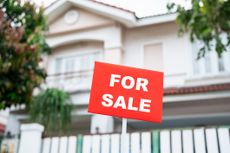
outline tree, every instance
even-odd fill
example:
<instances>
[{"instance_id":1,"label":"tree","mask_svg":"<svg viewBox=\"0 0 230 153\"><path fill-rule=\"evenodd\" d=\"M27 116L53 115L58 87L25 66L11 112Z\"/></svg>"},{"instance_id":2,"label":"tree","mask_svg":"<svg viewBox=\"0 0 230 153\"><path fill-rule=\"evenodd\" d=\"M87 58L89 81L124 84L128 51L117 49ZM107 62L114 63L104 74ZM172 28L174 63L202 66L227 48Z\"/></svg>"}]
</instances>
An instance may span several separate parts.
<instances>
[{"instance_id":1,"label":"tree","mask_svg":"<svg viewBox=\"0 0 230 153\"><path fill-rule=\"evenodd\" d=\"M179 26L179 35L183 34L189 31L190 35L191 41L198 40L204 43L198 54L198 58L204 57L206 53L214 47L219 57L221 57L222 54L230 44L230 16L229 18L230 12L230 0L191 0L192 5L191 9L186 9L182 6L172 3L168 5L168 9L171 10L175 9L178 14L176 20L176 21ZM224 42L221 38L223 34L227 34L227 42Z\"/></svg>"},{"instance_id":2,"label":"tree","mask_svg":"<svg viewBox=\"0 0 230 153\"><path fill-rule=\"evenodd\" d=\"M71 122L72 103L71 102L70 95L66 92L62 90L53 88L49 88L51 89L47 89L36 96L35 96L33 101L30 106L30 116L32 121L37 122L43 124L46 128L46 134L50 134L58 132L63 132L61 131L66 130Z\"/></svg>"},{"instance_id":3,"label":"tree","mask_svg":"<svg viewBox=\"0 0 230 153\"><path fill-rule=\"evenodd\" d=\"M22 2L19 0L1 0L0 3L0 109L8 107L15 104L28 104L32 99L32 94L34 88L40 85L45 78L46 74L45 70L39 67L39 63L42 61L41 56L45 53L49 53L50 49L45 41L44 33L47 29L46 19L43 14L45 10L41 7L39 8L29 2Z\"/></svg>"}]
</instances>

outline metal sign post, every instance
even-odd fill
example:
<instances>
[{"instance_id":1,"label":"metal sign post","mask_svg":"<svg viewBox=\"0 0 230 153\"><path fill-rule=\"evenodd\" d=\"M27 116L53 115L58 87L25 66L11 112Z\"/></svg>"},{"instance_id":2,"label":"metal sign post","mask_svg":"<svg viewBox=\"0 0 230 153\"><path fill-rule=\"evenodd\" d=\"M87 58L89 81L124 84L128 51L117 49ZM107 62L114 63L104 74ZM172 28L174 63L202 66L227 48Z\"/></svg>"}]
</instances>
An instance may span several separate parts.
<instances>
[{"instance_id":1,"label":"metal sign post","mask_svg":"<svg viewBox=\"0 0 230 153\"><path fill-rule=\"evenodd\" d=\"M125 153L126 141L127 127L127 118L122 118L122 128L121 143L121 153Z\"/></svg>"}]
</instances>

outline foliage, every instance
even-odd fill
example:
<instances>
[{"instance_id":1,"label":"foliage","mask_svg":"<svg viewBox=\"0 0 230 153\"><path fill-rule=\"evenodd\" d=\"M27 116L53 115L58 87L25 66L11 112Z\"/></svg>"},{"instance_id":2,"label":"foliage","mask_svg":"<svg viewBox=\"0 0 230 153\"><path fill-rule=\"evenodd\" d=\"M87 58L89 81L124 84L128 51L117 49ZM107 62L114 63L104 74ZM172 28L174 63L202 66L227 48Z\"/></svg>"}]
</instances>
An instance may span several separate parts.
<instances>
[{"instance_id":1,"label":"foliage","mask_svg":"<svg viewBox=\"0 0 230 153\"><path fill-rule=\"evenodd\" d=\"M35 96L33 101L30 106L30 112L31 120L42 124L45 126L48 133L57 132L61 132L58 130L65 130L71 122L71 117L72 105L70 97L70 95L66 92L62 90L53 88L49 88L51 89L47 89L39 94L40 95Z\"/></svg>"},{"instance_id":2,"label":"foliage","mask_svg":"<svg viewBox=\"0 0 230 153\"><path fill-rule=\"evenodd\" d=\"M189 31L190 35L191 41L198 40L203 42L204 46L200 50L199 55L198 53L198 58L205 56L206 52L211 50L212 46L214 47L219 57L222 55L222 54L230 44L230 16L229 18L230 12L230 0L192 0L192 5L191 9L185 9L183 6L177 5L174 3L169 4L168 7L169 10L175 9L178 14L176 21L179 26L179 34L183 34ZM226 33L228 41L224 42L221 38L221 34Z\"/></svg>"},{"instance_id":3,"label":"foliage","mask_svg":"<svg viewBox=\"0 0 230 153\"><path fill-rule=\"evenodd\" d=\"M39 63L41 62L41 58L42 54L50 52L50 49L45 41L44 32L47 29L46 20L43 14L45 9L39 8L29 2L20 2L20 0L0 0L0 109L8 107L15 104L20 104L24 103L28 104L32 98L32 93L34 88L40 85L46 76L45 70L39 67Z\"/></svg>"}]
</instances>

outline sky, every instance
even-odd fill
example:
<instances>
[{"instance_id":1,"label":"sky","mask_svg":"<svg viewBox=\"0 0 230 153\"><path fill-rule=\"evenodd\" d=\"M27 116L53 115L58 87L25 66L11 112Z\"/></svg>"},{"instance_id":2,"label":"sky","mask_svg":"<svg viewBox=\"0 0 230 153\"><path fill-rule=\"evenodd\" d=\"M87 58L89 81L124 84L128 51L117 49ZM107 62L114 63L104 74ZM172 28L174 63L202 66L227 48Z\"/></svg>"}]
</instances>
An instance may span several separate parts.
<instances>
[{"instance_id":1,"label":"sky","mask_svg":"<svg viewBox=\"0 0 230 153\"><path fill-rule=\"evenodd\" d=\"M184 5L185 1L189 1L187 0L96 0L99 1L121 7L135 12L138 17L140 17L149 16L154 14L154 15L162 13L167 12L167 10L166 6L168 2L175 2ZM36 4L40 5L42 4L46 6L50 5L51 3L55 1L56 0L33 0Z\"/></svg>"}]
</instances>

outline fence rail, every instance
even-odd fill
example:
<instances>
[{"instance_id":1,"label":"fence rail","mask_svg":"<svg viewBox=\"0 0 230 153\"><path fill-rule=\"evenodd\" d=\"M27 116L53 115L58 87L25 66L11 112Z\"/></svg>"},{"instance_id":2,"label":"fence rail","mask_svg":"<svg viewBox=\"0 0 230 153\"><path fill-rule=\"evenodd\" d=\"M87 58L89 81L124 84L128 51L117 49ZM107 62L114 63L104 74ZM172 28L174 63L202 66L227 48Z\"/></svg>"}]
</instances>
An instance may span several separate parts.
<instances>
[{"instance_id":1,"label":"fence rail","mask_svg":"<svg viewBox=\"0 0 230 153\"><path fill-rule=\"evenodd\" d=\"M230 153L230 138L229 127L222 127L218 128L214 127L208 128L181 129L163 130L145 132L138 132L130 133L126 135L126 149L125 153ZM107 134L103 135L83 135L65 137L61 137L43 138L43 145L41 153L120 153L121 141L120 142L121 136L120 134Z\"/></svg>"}]
</instances>

